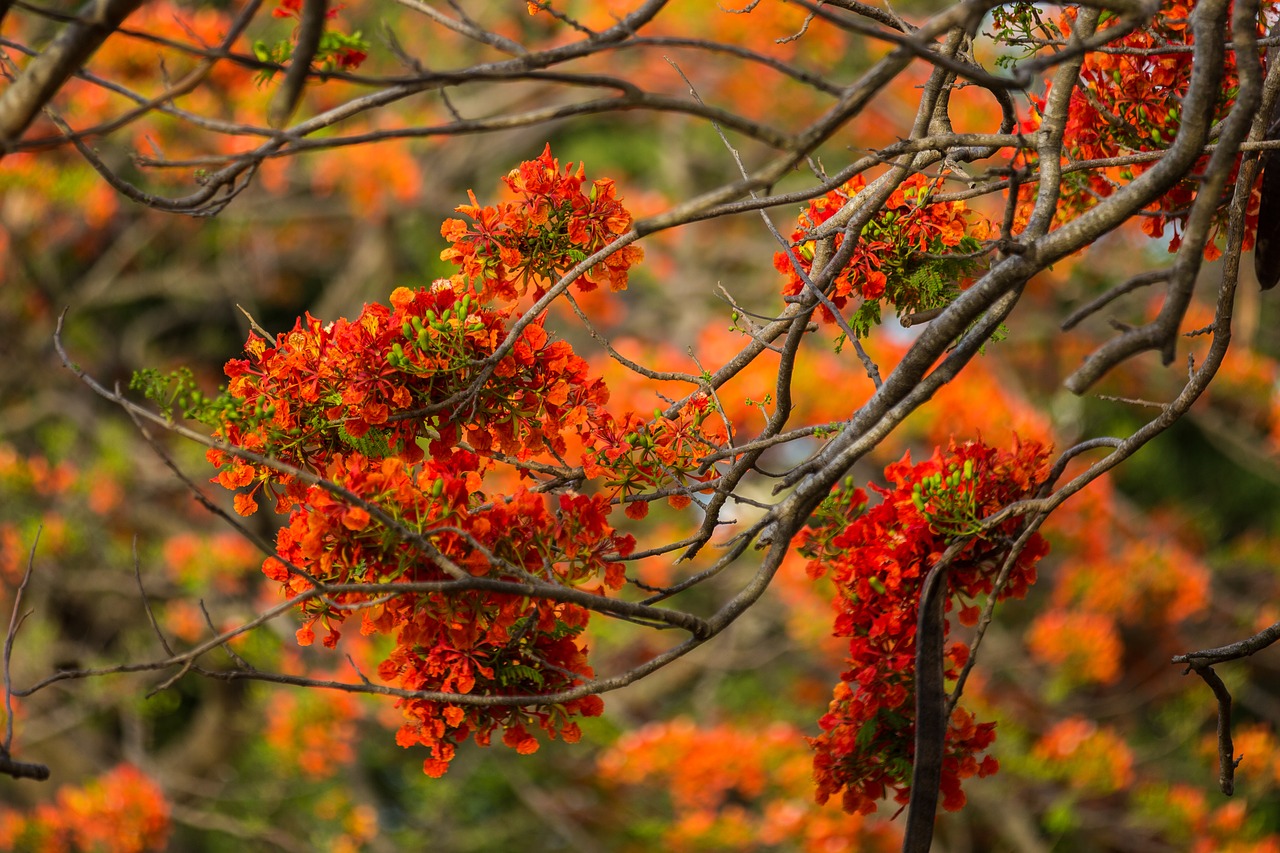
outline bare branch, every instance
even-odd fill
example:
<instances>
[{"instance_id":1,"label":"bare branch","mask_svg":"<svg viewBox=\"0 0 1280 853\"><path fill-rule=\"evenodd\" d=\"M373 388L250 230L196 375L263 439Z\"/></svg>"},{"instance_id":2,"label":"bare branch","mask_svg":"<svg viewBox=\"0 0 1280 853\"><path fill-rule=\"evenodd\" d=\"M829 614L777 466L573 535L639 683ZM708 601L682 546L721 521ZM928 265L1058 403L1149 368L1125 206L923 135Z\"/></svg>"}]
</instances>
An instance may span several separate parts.
<instances>
[{"instance_id":1,"label":"bare branch","mask_svg":"<svg viewBox=\"0 0 1280 853\"><path fill-rule=\"evenodd\" d=\"M68 24L53 42L44 49L0 95L0 159L6 154L43 108L48 104L70 76L75 73L128 16L142 4L142 0L90 0L78 11L76 20Z\"/></svg>"},{"instance_id":2,"label":"bare branch","mask_svg":"<svg viewBox=\"0 0 1280 853\"><path fill-rule=\"evenodd\" d=\"M13 692L11 668L12 649L16 635L26 615L19 617L22 597L34 569L34 559L41 531L37 530L22 579L15 593L11 616L5 640L3 654L3 675L6 719L4 743L0 748L0 772L16 779L27 778L42 781L49 779L50 771L46 765L16 761L11 758L14 733L14 711L12 701Z\"/></svg>"}]
</instances>

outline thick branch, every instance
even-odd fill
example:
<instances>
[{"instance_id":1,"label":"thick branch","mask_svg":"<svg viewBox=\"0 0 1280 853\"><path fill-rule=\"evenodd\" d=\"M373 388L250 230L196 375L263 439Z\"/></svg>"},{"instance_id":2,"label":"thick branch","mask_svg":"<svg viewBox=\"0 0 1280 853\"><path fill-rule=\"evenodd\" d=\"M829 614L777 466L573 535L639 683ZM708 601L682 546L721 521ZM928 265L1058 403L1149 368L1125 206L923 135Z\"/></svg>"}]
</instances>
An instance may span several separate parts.
<instances>
[{"instance_id":1,"label":"thick branch","mask_svg":"<svg viewBox=\"0 0 1280 853\"><path fill-rule=\"evenodd\" d=\"M296 45L288 68L280 87L273 97L268 110L268 123L275 128L282 128L294 113L301 98L305 84L310 73L311 63L317 52L323 32L328 8L328 0L304 0L301 11L301 22L299 26Z\"/></svg>"},{"instance_id":2,"label":"thick branch","mask_svg":"<svg viewBox=\"0 0 1280 853\"><path fill-rule=\"evenodd\" d=\"M78 19L68 25L50 45L30 62L17 79L0 94L0 159L65 83L144 0L91 0L80 10Z\"/></svg>"}]
</instances>

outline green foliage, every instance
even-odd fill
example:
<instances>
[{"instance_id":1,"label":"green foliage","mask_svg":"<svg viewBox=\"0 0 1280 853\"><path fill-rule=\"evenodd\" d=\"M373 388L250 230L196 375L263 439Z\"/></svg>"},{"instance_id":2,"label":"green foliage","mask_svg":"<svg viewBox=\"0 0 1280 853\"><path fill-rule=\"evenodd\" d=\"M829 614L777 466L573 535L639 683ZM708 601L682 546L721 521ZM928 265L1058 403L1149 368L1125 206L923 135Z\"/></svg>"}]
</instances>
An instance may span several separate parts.
<instances>
[{"instance_id":1,"label":"green foliage","mask_svg":"<svg viewBox=\"0 0 1280 853\"><path fill-rule=\"evenodd\" d=\"M222 414L229 406L230 400L225 391L216 398L208 398L199 388L190 369L183 366L166 374L155 368L146 368L135 371L130 382L129 389L142 392L145 398L155 403L165 418L173 419L175 408L182 418L216 426Z\"/></svg>"},{"instance_id":2,"label":"green foliage","mask_svg":"<svg viewBox=\"0 0 1280 853\"><path fill-rule=\"evenodd\" d=\"M1006 47L1020 49L1015 53L1006 53L996 58L996 67L1009 68L1038 52L1040 40L1057 37L1061 35L1052 19L1046 20L1042 15L1041 4L1030 2L1014 2L995 9L993 13L993 36L998 43Z\"/></svg>"},{"instance_id":3,"label":"green foliage","mask_svg":"<svg viewBox=\"0 0 1280 853\"><path fill-rule=\"evenodd\" d=\"M264 40L256 40L252 46L254 55L260 62L269 63L276 66L283 65L293 53L293 40L281 39L269 45ZM255 80L260 86L270 81L277 72L277 68L269 67L260 70Z\"/></svg>"},{"instance_id":4,"label":"green foliage","mask_svg":"<svg viewBox=\"0 0 1280 853\"><path fill-rule=\"evenodd\" d=\"M398 449L390 444L388 431L372 426L364 435L357 437L350 434L345 425L339 425L337 431L338 436L341 441L367 458L376 459L381 459L389 456Z\"/></svg>"},{"instance_id":5,"label":"green foliage","mask_svg":"<svg viewBox=\"0 0 1280 853\"><path fill-rule=\"evenodd\" d=\"M880 325L882 319L880 302L876 300L864 300L850 319L850 327L858 338L867 337L873 327ZM844 341L840 340L834 350L838 353L842 351Z\"/></svg>"},{"instance_id":6,"label":"green foliage","mask_svg":"<svg viewBox=\"0 0 1280 853\"><path fill-rule=\"evenodd\" d=\"M327 29L322 35L313 61L323 71L333 71L341 66L340 57L349 52L367 53L370 46L359 30L348 35ZM252 46L253 54L258 61L274 67L261 67L254 81L260 86L270 81L278 71L293 55L294 43L293 39L279 39L272 44L260 39L254 41Z\"/></svg>"},{"instance_id":7,"label":"green foliage","mask_svg":"<svg viewBox=\"0 0 1280 853\"><path fill-rule=\"evenodd\" d=\"M500 683L505 686L534 684L540 688L544 681L543 677L537 669L526 665L512 663L504 665L496 670L496 675Z\"/></svg>"}]
</instances>

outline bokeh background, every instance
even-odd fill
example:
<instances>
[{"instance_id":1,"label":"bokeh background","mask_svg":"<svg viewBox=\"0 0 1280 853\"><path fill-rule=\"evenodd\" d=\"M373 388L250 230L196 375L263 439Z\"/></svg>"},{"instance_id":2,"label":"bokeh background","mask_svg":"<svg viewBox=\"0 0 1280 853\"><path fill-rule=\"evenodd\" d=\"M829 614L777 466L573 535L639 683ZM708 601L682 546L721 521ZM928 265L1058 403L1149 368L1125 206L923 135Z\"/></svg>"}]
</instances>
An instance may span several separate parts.
<instances>
[{"instance_id":1,"label":"bokeh background","mask_svg":"<svg viewBox=\"0 0 1280 853\"><path fill-rule=\"evenodd\" d=\"M53 330L65 310L64 344L83 368L110 387L141 368L189 366L210 392L249 331L243 309L271 332L287 330L304 311L326 321L449 273L438 228L472 188L483 204L501 197L500 176L550 143L556 157L617 181L625 204L640 217L734 179L738 168L711 126L680 116L635 110L475 135L369 143L267 161L251 186L215 217L170 215L124 200L67 146L8 154L0 166L0 618L6 620L27 566L32 567L11 659L14 686L27 686L56 670L155 660L164 654L134 577L140 578L161 634L181 649L278 602L279 590L260 575L261 555L201 506L123 413L90 393L55 357ZM807 578L797 557L763 601L713 644L607 699L605 717L587 722L585 741L520 756L502 746L464 750L443 780L425 778L420 755L395 746L396 709L367 697L187 676L155 692L171 672L64 681L13 703L14 757L49 764L51 782L0 780L0 842L37 850L64 831L86 850L149 850L451 850L896 850L892 807L868 819L813 804L808 745L842 667L841 645L830 637L829 589ZM1280 773L1274 732L1280 715L1280 658L1269 652L1221 669L1237 701L1238 794L1218 794L1212 698L1168 661L1173 654L1237 639L1280 619L1280 412L1275 408L1280 307L1242 287L1235 347L1206 401L1150 447L1063 508L1044 528L1054 547L1029 598L1002 606L969 695L971 704L999 724L999 775L968 783L969 807L941 818L938 850L1280 851ZM1141 291L1065 337L1056 328L1066 313L1127 276L1161 264L1167 248L1134 225L1036 279L1000 342L853 473L863 483L908 451L920 459L951 439L1073 441L1132 430L1150 414L1131 400L1164 400L1198 344L1190 338L1172 369L1138 358L1085 399L1066 394L1059 383L1116 322L1146 319L1158 303ZM781 310L773 240L754 213L654 235L627 292L586 297L581 304L621 351L651 367L692 371L722 363L741 346L721 286L742 306L768 316ZM614 56L607 71L678 96L694 84L703 100L782 127L811 120L830 102L822 93L724 56L662 44ZM815 21L805 32L803 9L767 0L737 15L703 2L681 2L654 31L745 44L845 82L886 50ZM156 114L92 142L109 164L158 195L192 192L204 159L245 149L254 138L200 131L179 117ZM339 14L372 44L366 74L396 73L393 44L437 69L467 65L492 54L398 6L358 2ZM553 84L473 85L407 99L344 124L341 133L390 130L565 102L571 95ZM807 348L796 382L797 424L840 420L871 392L856 358L824 332ZM820 167L830 172L908 128L919 90L896 86L821 151ZM221 62L206 84L177 105L228 122L260 122L275 83ZM182 52L118 35L89 66L146 94L192 65ZM342 656L294 645L292 623L277 622L246 637L234 651L260 668L354 678ZM229 8L153 2L129 19L132 29L182 41L215 41ZM609 378L616 397L643 411L661 404L663 391L610 362L567 309L548 322ZM667 639L598 620L591 628L597 670L620 670L662 649ZM517 3L473 9L478 21L530 45L569 40L568 28ZM721 395L728 413L748 435L769 403L770 365L762 361ZM80 128L116 115L128 102L77 80L55 102L65 120ZM189 477L226 505L198 446L152 435ZM678 539L690 519L663 507L632 527L642 544ZM38 44L56 25L20 5L5 19L5 37ZM887 373L912 333L889 322L867 344ZM961 94L955 116L968 130L994 128L994 106ZM307 90L303 115L350 98L355 86L336 80ZM636 572L654 584L697 571L699 565L647 560ZM578 2L562 6L589 26L608 27L615 4ZM245 41L286 39L293 22L262 16ZM768 461L780 468L800 461L814 445L784 448ZM249 522L269 538L281 521L266 509ZM763 156L760 144L730 133L748 161ZM787 234L799 204L770 212ZM195 164L143 168L134 155ZM698 591L708 606L733 577ZM211 670L232 666L220 651L204 659ZM779 189L812 184L812 174L797 174ZM57 134L43 119L27 138Z\"/></svg>"}]
</instances>

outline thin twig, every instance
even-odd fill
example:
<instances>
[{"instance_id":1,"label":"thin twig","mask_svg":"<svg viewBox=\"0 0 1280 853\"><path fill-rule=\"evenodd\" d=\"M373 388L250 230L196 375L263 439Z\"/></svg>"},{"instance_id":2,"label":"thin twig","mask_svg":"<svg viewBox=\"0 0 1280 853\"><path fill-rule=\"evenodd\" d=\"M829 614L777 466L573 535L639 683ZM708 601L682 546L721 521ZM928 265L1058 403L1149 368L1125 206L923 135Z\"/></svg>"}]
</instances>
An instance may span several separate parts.
<instances>
[{"instance_id":1,"label":"thin twig","mask_svg":"<svg viewBox=\"0 0 1280 853\"><path fill-rule=\"evenodd\" d=\"M1224 683L1211 666L1189 664L1186 672L1194 671L1210 687L1217 701L1217 737L1219 761L1219 785L1223 795L1232 796L1234 792L1234 773L1243 756L1237 758L1234 754L1234 748L1231 730L1232 698Z\"/></svg>"},{"instance_id":2,"label":"thin twig","mask_svg":"<svg viewBox=\"0 0 1280 853\"><path fill-rule=\"evenodd\" d=\"M132 549L135 579L144 608L150 624L166 653L172 657L175 653L159 625L152 607L143 582L140 567L140 562L137 545L137 534L134 535L132 545Z\"/></svg>"},{"instance_id":3,"label":"thin twig","mask_svg":"<svg viewBox=\"0 0 1280 853\"><path fill-rule=\"evenodd\" d=\"M14 712L12 702L14 692L12 686L11 663L12 648L19 628L29 613L19 617L22 597L34 570L34 560L43 526L37 528L23 577L15 593L11 616L4 646L3 662L6 720L4 745L0 748L0 772L16 779L28 778L40 781L48 780L50 773L49 768L42 764L15 761L11 758L14 733Z\"/></svg>"}]
</instances>

